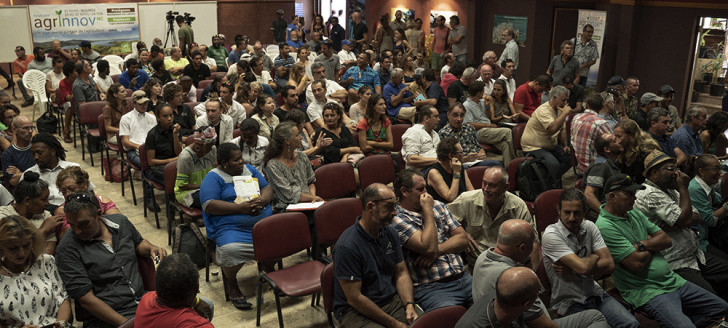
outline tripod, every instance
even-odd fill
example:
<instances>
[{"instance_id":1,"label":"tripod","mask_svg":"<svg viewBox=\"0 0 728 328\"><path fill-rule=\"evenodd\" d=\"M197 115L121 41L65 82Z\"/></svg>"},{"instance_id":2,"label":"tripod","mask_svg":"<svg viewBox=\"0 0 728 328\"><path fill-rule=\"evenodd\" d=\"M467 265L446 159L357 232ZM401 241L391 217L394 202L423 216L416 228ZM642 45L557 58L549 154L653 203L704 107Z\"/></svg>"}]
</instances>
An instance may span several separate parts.
<instances>
[{"instance_id":1,"label":"tripod","mask_svg":"<svg viewBox=\"0 0 728 328\"><path fill-rule=\"evenodd\" d=\"M172 39L172 47L177 46L177 41L174 32L174 20L168 20L167 23L168 23L166 37L165 36L164 48L167 48L167 43L169 40L171 36Z\"/></svg>"}]
</instances>

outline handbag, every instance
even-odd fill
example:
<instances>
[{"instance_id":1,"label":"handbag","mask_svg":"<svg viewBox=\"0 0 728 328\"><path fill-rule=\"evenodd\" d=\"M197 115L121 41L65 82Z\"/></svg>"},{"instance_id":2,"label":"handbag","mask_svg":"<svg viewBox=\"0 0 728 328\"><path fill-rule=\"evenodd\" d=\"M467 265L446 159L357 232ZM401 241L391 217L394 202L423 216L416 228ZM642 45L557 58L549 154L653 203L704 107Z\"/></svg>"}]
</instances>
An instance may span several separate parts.
<instances>
[{"instance_id":1,"label":"handbag","mask_svg":"<svg viewBox=\"0 0 728 328\"><path fill-rule=\"evenodd\" d=\"M39 133L44 133L53 134L57 133L58 118L51 111L47 111L43 114L37 118L36 123L37 129Z\"/></svg>"}]
</instances>

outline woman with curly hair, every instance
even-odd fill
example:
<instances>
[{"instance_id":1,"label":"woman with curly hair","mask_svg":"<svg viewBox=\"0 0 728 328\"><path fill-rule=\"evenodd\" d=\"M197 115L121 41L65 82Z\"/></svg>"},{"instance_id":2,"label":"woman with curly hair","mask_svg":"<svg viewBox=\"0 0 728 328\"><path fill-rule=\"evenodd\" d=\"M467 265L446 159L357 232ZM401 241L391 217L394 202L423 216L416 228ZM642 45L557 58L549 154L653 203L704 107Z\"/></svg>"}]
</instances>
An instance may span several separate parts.
<instances>
[{"instance_id":1,"label":"woman with curly hair","mask_svg":"<svg viewBox=\"0 0 728 328\"><path fill-rule=\"evenodd\" d=\"M661 148L646 132L642 131L636 122L630 119L626 119L619 122L614 129L614 134L618 144L623 147L623 151L618 160L620 166L621 172L632 177L634 182L640 184L644 182L645 178L643 174L645 167L644 162L648 154L653 150L661 150Z\"/></svg>"},{"instance_id":2,"label":"woman with curly hair","mask_svg":"<svg viewBox=\"0 0 728 328\"><path fill-rule=\"evenodd\" d=\"M248 82L241 82L236 89L237 94L235 100L241 104L242 104L245 109L246 113L246 117L251 117L253 114L254 104L256 104L258 96L262 91L262 87L260 83L256 82L246 83Z\"/></svg>"},{"instance_id":3,"label":"woman with curly hair","mask_svg":"<svg viewBox=\"0 0 728 328\"><path fill-rule=\"evenodd\" d=\"M160 80L154 77L150 77L150 78L145 84L142 88L146 95L150 100L147 107L147 112L154 112L156 106L162 102L162 84Z\"/></svg>"},{"instance_id":4,"label":"woman with curly hair","mask_svg":"<svg viewBox=\"0 0 728 328\"><path fill-rule=\"evenodd\" d=\"M385 99L379 94L374 93L369 97L364 118L358 123L356 128L358 133L359 143L362 151L367 155L374 154L381 154L388 153L393 147L393 139L390 120L386 117L386 106Z\"/></svg>"},{"instance_id":5,"label":"woman with curly hair","mask_svg":"<svg viewBox=\"0 0 728 328\"><path fill-rule=\"evenodd\" d=\"M66 201L58 207L55 212L55 215L65 217L64 206L70 199L71 195L78 191L87 191L89 188L89 176L87 172L78 166L71 166L60 171L55 181L56 185ZM118 209L113 201L106 197L101 195L95 195L98 200L102 214L121 214L120 210ZM94 193L94 191L89 191L90 193Z\"/></svg>"}]
</instances>

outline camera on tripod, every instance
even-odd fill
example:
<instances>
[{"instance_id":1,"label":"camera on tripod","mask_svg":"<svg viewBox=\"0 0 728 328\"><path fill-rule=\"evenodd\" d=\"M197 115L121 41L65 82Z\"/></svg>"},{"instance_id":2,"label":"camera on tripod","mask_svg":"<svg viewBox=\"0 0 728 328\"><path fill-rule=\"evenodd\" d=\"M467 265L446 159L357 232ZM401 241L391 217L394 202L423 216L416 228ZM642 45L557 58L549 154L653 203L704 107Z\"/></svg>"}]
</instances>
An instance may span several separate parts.
<instances>
[{"instance_id":1,"label":"camera on tripod","mask_svg":"<svg viewBox=\"0 0 728 328\"><path fill-rule=\"evenodd\" d=\"M179 13L180 12L172 11L168 11L166 14L166 21L171 24L172 23L174 22L176 17Z\"/></svg>"},{"instance_id":2,"label":"camera on tripod","mask_svg":"<svg viewBox=\"0 0 728 328\"><path fill-rule=\"evenodd\" d=\"M184 19L187 25L191 26L191 23L197 18L195 17L190 15L192 14L185 12L184 15Z\"/></svg>"}]
</instances>

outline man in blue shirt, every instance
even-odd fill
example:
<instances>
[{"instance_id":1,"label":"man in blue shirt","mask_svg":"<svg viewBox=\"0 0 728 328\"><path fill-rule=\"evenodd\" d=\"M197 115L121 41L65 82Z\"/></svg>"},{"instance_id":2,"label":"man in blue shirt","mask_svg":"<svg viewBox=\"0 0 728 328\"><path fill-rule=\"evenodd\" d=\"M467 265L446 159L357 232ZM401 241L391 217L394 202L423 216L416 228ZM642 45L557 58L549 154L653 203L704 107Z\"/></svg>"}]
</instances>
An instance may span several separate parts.
<instances>
[{"instance_id":1,"label":"man in blue shirt","mask_svg":"<svg viewBox=\"0 0 728 328\"><path fill-rule=\"evenodd\" d=\"M125 88L130 89L134 91L141 89L144 85L149 79L148 74L143 70L138 69L139 65L137 59L133 58L126 60L127 70L122 73L119 77L119 81Z\"/></svg>"},{"instance_id":2,"label":"man in blue shirt","mask_svg":"<svg viewBox=\"0 0 728 328\"><path fill-rule=\"evenodd\" d=\"M647 123L649 127L648 132L653 139L658 143L661 148L662 152L669 156L677 159L678 167L686 162L687 158L686 154L679 148L675 142L675 139L669 137L666 133L670 123L669 115L667 110L662 108L652 108L647 115Z\"/></svg>"},{"instance_id":3,"label":"man in blue shirt","mask_svg":"<svg viewBox=\"0 0 728 328\"><path fill-rule=\"evenodd\" d=\"M244 36L239 34L234 37L236 48L229 52L227 60L228 66L236 65L239 60L242 54L246 53L247 44L245 43Z\"/></svg>"},{"instance_id":4,"label":"man in blue shirt","mask_svg":"<svg viewBox=\"0 0 728 328\"><path fill-rule=\"evenodd\" d=\"M366 188L362 194L363 212L354 225L345 230L339 239L333 254L334 258L334 274L335 278L333 310L342 327L353 326L364 326L368 324L380 325L388 327L408 327L418 316L414 308L412 282L403 255L400 241L394 228L391 224L394 216L397 200L392 190L383 184L375 183Z\"/></svg>"},{"instance_id":5,"label":"man in blue shirt","mask_svg":"<svg viewBox=\"0 0 728 328\"><path fill-rule=\"evenodd\" d=\"M686 123L684 124L674 132L671 138L676 147L678 147L687 156L695 155L697 156L702 155L704 151L700 137L700 131L705 128L707 115L705 108L698 106L693 106L688 109L686 116Z\"/></svg>"},{"instance_id":6,"label":"man in blue shirt","mask_svg":"<svg viewBox=\"0 0 728 328\"><path fill-rule=\"evenodd\" d=\"M275 58L274 63L276 79L276 84L281 88L287 85L289 77L289 72L296 61L288 54L289 50L287 44L281 43L279 46L279 55Z\"/></svg>"},{"instance_id":7,"label":"man in blue shirt","mask_svg":"<svg viewBox=\"0 0 728 328\"><path fill-rule=\"evenodd\" d=\"M447 114L449 104L446 95L442 88L435 80L435 75L433 69L424 69L420 78L415 81L425 91L427 100L415 100L414 105L418 107L426 105L430 105L436 108L438 112L440 120L439 124L435 130L438 130L448 123Z\"/></svg>"},{"instance_id":8,"label":"man in blue shirt","mask_svg":"<svg viewBox=\"0 0 728 328\"><path fill-rule=\"evenodd\" d=\"M410 91L408 86L402 82L404 74L403 70L400 68L395 68L392 72L390 82L384 86L383 94L386 104L388 115L400 119L408 120L412 121L417 107L412 106L411 104L415 97Z\"/></svg>"},{"instance_id":9,"label":"man in blue shirt","mask_svg":"<svg viewBox=\"0 0 728 328\"><path fill-rule=\"evenodd\" d=\"M340 84L349 91L350 99L358 100L357 90L363 85L368 85L375 93L382 94L382 88L379 76L380 75L369 66L370 59L370 54L366 52L361 52L357 58L357 66L349 68L341 78Z\"/></svg>"}]
</instances>

